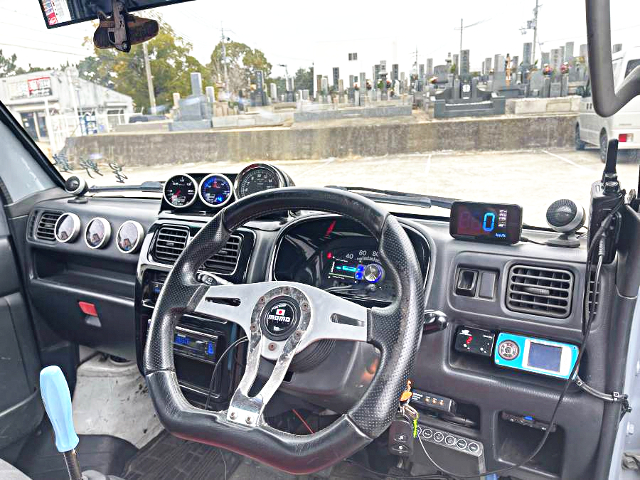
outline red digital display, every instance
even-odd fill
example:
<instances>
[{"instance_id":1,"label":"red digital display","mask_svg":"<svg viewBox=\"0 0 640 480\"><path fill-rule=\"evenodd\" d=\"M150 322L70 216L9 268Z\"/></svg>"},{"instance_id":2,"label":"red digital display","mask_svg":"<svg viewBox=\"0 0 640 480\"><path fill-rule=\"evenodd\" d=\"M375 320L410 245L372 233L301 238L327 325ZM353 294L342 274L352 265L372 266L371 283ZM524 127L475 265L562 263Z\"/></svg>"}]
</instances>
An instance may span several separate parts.
<instances>
[{"instance_id":1,"label":"red digital display","mask_svg":"<svg viewBox=\"0 0 640 480\"><path fill-rule=\"evenodd\" d=\"M522 208L516 205L504 204L490 204L467 202L454 202L450 220L450 232L453 237L458 239L513 244L519 242L522 225Z\"/></svg>"}]
</instances>

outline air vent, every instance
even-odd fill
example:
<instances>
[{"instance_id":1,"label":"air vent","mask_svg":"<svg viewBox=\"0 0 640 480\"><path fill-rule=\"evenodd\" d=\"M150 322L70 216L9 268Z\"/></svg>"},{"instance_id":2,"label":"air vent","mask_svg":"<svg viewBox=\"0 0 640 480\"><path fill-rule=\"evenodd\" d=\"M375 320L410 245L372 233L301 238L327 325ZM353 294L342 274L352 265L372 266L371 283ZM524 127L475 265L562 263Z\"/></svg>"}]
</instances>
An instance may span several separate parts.
<instances>
[{"instance_id":1,"label":"air vent","mask_svg":"<svg viewBox=\"0 0 640 480\"><path fill-rule=\"evenodd\" d=\"M27 230L27 234L28 238L33 239L35 234L35 230L36 220L39 213L39 211L38 210L34 210L31 214L29 218Z\"/></svg>"},{"instance_id":2,"label":"air vent","mask_svg":"<svg viewBox=\"0 0 640 480\"><path fill-rule=\"evenodd\" d=\"M61 212L44 211L38 221L35 233L35 238L39 240L46 241L55 241L55 225L58 219L62 214Z\"/></svg>"},{"instance_id":3,"label":"air vent","mask_svg":"<svg viewBox=\"0 0 640 480\"><path fill-rule=\"evenodd\" d=\"M590 276L588 288L588 307L590 312L592 308L597 315L599 305L600 295L602 287L602 281L600 281L600 287L594 299L595 287L595 272L596 271L592 270Z\"/></svg>"},{"instance_id":4,"label":"air vent","mask_svg":"<svg viewBox=\"0 0 640 480\"><path fill-rule=\"evenodd\" d=\"M180 255L186 246L189 235L189 228L177 226L164 226L160 228L155 244L153 255L156 260L165 263L173 264Z\"/></svg>"},{"instance_id":5,"label":"air vent","mask_svg":"<svg viewBox=\"0 0 640 480\"><path fill-rule=\"evenodd\" d=\"M164 226L159 230L155 245L153 256L156 261L172 264L176 261L186 246L189 236L189 228L178 226ZM229 275L234 272L237 266L241 249L242 241L242 237L238 235L232 235L223 249L215 255L205 262L204 269L217 274Z\"/></svg>"},{"instance_id":6,"label":"air vent","mask_svg":"<svg viewBox=\"0 0 640 480\"><path fill-rule=\"evenodd\" d=\"M233 274L237 266L240 254L242 242L242 237L236 235L232 235L223 249L215 255L205 262L204 269L219 274Z\"/></svg>"},{"instance_id":7,"label":"air vent","mask_svg":"<svg viewBox=\"0 0 640 480\"><path fill-rule=\"evenodd\" d=\"M570 313L574 279L573 274L566 270L533 266L515 265L510 269L507 288L507 306L509 310L543 316L559 318L567 318Z\"/></svg>"}]
</instances>

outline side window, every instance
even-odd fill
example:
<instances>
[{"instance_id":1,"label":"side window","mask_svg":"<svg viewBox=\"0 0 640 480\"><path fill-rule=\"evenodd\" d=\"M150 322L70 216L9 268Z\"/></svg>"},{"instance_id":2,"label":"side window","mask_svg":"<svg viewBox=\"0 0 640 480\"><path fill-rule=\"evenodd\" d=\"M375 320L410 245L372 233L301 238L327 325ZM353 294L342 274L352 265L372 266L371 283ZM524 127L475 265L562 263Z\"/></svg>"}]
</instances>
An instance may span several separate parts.
<instances>
[{"instance_id":1,"label":"side window","mask_svg":"<svg viewBox=\"0 0 640 480\"><path fill-rule=\"evenodd\" d=\"M0 176L10 196L12 202L16 202L32 194L55 186L53 182L40 167L15 136L12 131L8 129L4 123L0 122L0 144L2 147L0 150Z\"/></svg>"},{"instance_id":2,"label":"side window","mask_svg":"<svg viewBox=\"0 0 640 480\"><path fill-rule=\"evenodd\" d=\"M636 67L640 66L640 59L633 59L628 62L625 74L625 79Z\"/></svg>"},{"instance_id":3,"label":"side window","mask_svg":"<svg viewBox=\"0 0 640 480\"><path fill-rule=\"evenodd\" d=\"M618 59L613 62L613 69L614 85L614 89L617 90L619 86L620 82L619 78L619 74L622 62L622 59Z\"/></svg>"}]
</instances>

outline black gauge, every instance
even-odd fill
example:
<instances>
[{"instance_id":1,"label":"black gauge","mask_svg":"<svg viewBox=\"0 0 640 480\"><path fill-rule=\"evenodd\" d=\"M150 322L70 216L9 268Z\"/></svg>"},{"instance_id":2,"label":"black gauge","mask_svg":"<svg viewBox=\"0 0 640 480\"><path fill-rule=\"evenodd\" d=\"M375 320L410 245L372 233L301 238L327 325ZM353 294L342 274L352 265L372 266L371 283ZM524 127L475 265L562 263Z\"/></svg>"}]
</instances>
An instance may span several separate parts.
<instances>
[{"instance_id":1,"label":"black gauge","mask_svg":"<svg viewBox=\"0 0 640 480\"><path fill-rule=\"evenodd\" d=\"M134 253L138 248L142 241L144 234L144 230L141 224L135 221L129 220L122 224L118 230L116 237L116 245L119 250L124 253Z\"/></svg>"},{"instance_id":2,"label":"black gauge","mask_svg":"<svg viewBox=\"0 0 640 480\"><path fill-rule=\"evenodd\" d=\"M85 232L85 242L90 249L98 249L104 247L110 239L111 233L111 227L108 221L103 218L98 217L91 220L87 225Z\"/></svg>"},{"instance_id":3,"label":"black gauge","mask_svg":"<svg viewBox=\"0 0 640 480\"><path fill-rule=\"evenodd\" d=\"M201 181L198 193L202 202L208 206L213 207L220 207L226 204L232 197L232 183L227 176L220 174L210 174Z\"/></svg>"},{"instance_id":4,"label":"black gauge","mask_svg":"<svg viewBox=\"0 0 640 480\"><path fill-rule=\"evenodd\" d=\"M164 189L164 198L170 205L176 208L184 208L193 204L197 197L197 185L194 179L187 174L172 176L165 184Z\"/></svg>"},{"instance_id":5,"label":"black gauge","mask_svg":"<svg viewBox=\"0 0 640 480\"><path fill-rule=\"evenodd\" d=\"M255 193L271 189L283 187L286 185L285 177L278 169L270 165L264 164L254 164L247 167L238 175L235 188L237 197L242 198Z\"/></svg>"},{"instance_id":6,"label":"black gauge","mask_svg":"<svg viewBox=\"0 0 640 480\"><path fill-rule=\"evenodd\" d=\"M59 217L55 225L55 229L54 230L56 239L61 243L65 243L74 241L80 232L81 222L78 216L72 213L65 213Z\"/></svg>"}]
</instances>

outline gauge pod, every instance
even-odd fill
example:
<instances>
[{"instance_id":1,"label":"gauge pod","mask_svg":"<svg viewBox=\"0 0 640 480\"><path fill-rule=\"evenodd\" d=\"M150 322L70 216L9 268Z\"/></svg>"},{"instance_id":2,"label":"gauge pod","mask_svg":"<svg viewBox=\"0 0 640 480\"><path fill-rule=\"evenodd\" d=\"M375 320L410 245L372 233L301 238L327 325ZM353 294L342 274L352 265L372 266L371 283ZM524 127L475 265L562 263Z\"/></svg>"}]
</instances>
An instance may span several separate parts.
<instances>
[{"instance_id":1,"label":"gauge pod","mask_svg":"<svg viewBox=\"0 0 640 480\"><path fill-rule=\"evenodd\" d=\"M290 179L281 171L277 168L271 165L262 163L256 163L246 167L237 175L235 186L236 198L242 198L252 194L271 189L285 187L291 185Z\"/></svg>"},{"instance_id":2,"label":"gauge pod","mask_svg":"<svg viewBox=\"0 0 640 480\"><path fill-rule=\"evenodd\" d=\"M191 206L196 200L198 196L198 189L197 182L190 176L186 174L182 174L180 175L176 175L168 179L165 183L163 193L165 201L174 208L185 208Z\"/></svg>"},{"instance_id":3,"label":"gauge pod","mask_svg":"<svg viewBox=\"0 0 640 480\"><path fill-rule=\"evenodd\" d=\"M83 195L88 189L86 181L81 177L73 175L69 177L65 182L64 187L67 192L73 195L78 196Z\"/></svg>"},{"instance_id":4,"label":"gauge pod","mask_svg":"<svg viewBox=\"0 0 640 480\"><path fill-rule=\"evenodd\" d=\"M104 247L110 239L111 233L111 227L109 223L105 218L97 217L91 220L87 225L84 236L85 242L90 249L99 249Z\"/></svg>"},{"instance_id":5,"label":"gauge pod","mask_svg":"<svg viewBox=\"0 0 640 480\"><path fill-rule=\"evenodd\" d=\"M73 242L77 237L81 228L81 222L79 217L73 213L65 213L59 217L55 225L54 231L55 237L58 242L64 243Z\"/></svg>"},{"instance_id":6,"label":"gauge pod","mask_svg":"<svg viewBox=\"0 0 640 480\"><path fill-rule=\"evenodd\" d=\"M128 220L121 225L118 230L116 236L116 245L119 251L123 253L130 254L135 253L138 249L144 237L144 230L142 226L139 222Z\"/></svg>"},{"instance_id":7,"label":"gauge pod","mask_svg":"<svg viewBox=\"0 0 640 480\"><path fill-rule=\"evenodd\" d=\"M213 208L218 208L227 204L231 199L233 195L233 185L230 179L226 176L222 174L216 174L215 173L206 176L201 182L198 190L198 194L202 202L206 205Z\"/></svg>"}]
</instances>

